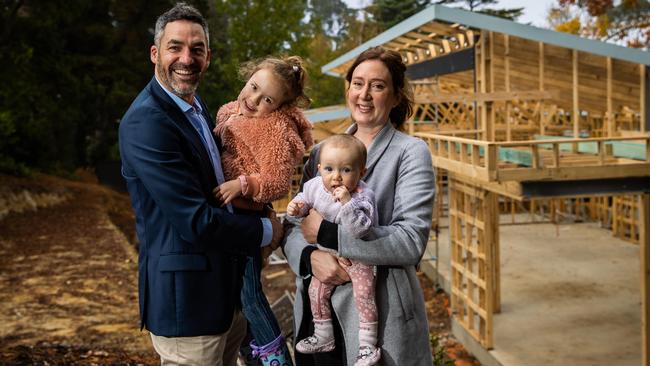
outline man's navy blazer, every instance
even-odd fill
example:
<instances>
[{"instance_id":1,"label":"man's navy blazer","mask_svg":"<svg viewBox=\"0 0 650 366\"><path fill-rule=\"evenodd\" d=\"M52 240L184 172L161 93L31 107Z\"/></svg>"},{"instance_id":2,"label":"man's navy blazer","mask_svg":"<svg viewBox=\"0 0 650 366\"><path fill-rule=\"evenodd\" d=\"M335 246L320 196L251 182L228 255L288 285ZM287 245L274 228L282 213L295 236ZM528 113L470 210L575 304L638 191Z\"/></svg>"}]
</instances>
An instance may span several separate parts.
<instances>
[{"instance_id":1,"label":"man's navy blazer","mask_svg":"<svg viewBox=\"0 0 650 366\"><path fill-rule=\"evenodd\" d=\"M236 307L240 307L240 290L242 281L244 257L259 251L263 231L260 219L252 216L233 215L220 207L211 193L217 182L209 156L200 136L180 109L154 78L140 93L121 120L119 130L119 144L122 163L122 173L125 178L136 218L136 228L139 241L139 301L142 326L158 336L191 336L220 334L228 330ZM200 105L212 131L212 120L205 105Z\"/></svg>"}]
</instances>

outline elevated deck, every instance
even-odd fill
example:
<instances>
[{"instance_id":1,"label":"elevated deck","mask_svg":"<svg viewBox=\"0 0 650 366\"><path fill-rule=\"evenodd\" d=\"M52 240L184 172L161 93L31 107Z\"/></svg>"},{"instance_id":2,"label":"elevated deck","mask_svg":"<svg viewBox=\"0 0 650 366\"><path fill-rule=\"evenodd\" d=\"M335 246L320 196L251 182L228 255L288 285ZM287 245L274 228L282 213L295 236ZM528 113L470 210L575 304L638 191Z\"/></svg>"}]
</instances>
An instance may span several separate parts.
<instances>
[{"instance_id":1,"label":"elevated deck","mask_svg":"<svg viewBox=\"0 0 650 366\"><path fill-rule=\"evenodd\" d=\"M494 192L518 199L537 197L568 196L637 192L650 186L650 135L629 137L589 138L561 138L520 141L496 142L483 141L456 136L451 132L440 134L417 132L413 134L426 141L429 146L434 166L448 171L450 175L460 177ZM573 181L582 181L579 187L567 183Z\"/></svg>"}]
</instances>

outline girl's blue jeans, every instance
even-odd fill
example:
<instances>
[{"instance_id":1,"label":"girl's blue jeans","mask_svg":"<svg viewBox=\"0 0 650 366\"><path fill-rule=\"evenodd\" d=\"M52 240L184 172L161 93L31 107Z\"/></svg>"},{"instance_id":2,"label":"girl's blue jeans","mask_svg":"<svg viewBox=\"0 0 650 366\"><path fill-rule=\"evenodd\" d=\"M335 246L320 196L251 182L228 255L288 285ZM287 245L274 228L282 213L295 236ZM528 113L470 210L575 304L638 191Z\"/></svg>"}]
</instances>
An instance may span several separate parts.
<instances>
[{"instance_id":1,"label":"girl's blue jeans","mask_svg":"<svg viewBox=\"0 0 650 366\"><path fill-rule=\"evenodd\" d=\"M262 289L261 279L262 261L260 252L254 256L247 257L241 297L242 309L245 316L249 323L249 328L258 346L262 346L272 342L280 335L281 331L277 320Z\"/></svg>"}]
</instances>

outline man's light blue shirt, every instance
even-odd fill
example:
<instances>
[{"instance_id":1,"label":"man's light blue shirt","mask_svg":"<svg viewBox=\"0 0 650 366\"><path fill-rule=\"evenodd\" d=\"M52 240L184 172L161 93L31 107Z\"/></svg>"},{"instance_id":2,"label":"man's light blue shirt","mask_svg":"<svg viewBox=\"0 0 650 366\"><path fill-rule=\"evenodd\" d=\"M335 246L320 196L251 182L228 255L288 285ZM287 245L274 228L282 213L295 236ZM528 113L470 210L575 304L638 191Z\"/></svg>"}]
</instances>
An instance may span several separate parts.
<instances>
[{"instance_id":1,"label":"man's light blue shirt","mask_svg":"<svg viewBox=\"0 0 650 366\"><path fill-rule=\"evenodd\" d=\"M210 158L217 180L218 184L222 185L225 181L221 164L220 154L208 126L208 124L202 114L202 109L200 103L194 103L192 105L168 90L167 90L155 76L156 80L161 87L170 97L183 112L199 134ZM263 226L263 234L261 246L263 247L269 245L272 239L272 226L269 218L261 218ZM232 205L228 204L226 209L231 213L233 213ZM194 96L195 102L198 96Z\"/></svg>"}]
</instances>

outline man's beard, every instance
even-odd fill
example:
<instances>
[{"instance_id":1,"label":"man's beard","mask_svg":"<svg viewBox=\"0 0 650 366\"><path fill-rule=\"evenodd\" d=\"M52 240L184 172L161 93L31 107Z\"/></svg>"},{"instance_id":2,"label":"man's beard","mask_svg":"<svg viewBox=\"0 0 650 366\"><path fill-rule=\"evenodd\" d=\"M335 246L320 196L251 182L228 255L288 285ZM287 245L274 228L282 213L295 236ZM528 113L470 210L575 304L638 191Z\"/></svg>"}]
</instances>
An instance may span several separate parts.
<instances>
[{"instance_id":1,"label":"man's beard","mask_svg":"<svg viewBox=\"0 0 650 366\"><path fill-rule=\"evenodd\" d=\"M159 68L159 77L162 84L171 88L173 93L182 98L194 94L198 88L202 75L202 74L196 65L183 65L175 62L166 69ZM194 73L192 82L180 82L175 79L174 70L186 70ZM162 65L162 63L159 56L158 61L158 65Z\"/></svg>"}]
</instances>

